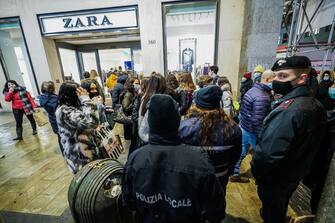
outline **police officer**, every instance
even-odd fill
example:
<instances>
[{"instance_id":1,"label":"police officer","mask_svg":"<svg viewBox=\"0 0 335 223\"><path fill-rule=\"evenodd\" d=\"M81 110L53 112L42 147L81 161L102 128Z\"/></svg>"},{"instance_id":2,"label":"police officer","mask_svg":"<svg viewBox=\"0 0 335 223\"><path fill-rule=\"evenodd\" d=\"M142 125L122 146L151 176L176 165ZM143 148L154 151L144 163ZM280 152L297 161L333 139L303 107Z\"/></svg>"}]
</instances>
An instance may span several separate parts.
<instances>
[{"instance_id":1,"label":"police officer","mask_svg":"<svg viewBox=\"0 0 335 223\"><path fill-rule=\"evenodd\" d=\"M219 182L216 178L214 168L210 163L207 154L196 148L182 144L178 134L178 130L180 123L180 116L178 110L178 105L169 95L155 94L151 98L148 104L149 144L142 147L131 153L126 164L123 179L123 193L122 193L124 204L134 209L143 216L141 221L148 222L157 222L161 223L172 222L194 223L201 222L221 222L225 215L225 201L224 194Z\"/></svg>"},{"instance_id":2,"label":"police officer","mask_svg":"<svg viewBox=\"0 0 335 223\"><path fill-rule=\"evenodd\" d=\"M261 216L263 217L265 223L281 223L285 222L288 203L292 194L297 187L300 180L304 178L307 174L324 134L324 127L326 120L326 112L320 103L310 95L310 90L306 84L311 68L311 62L307 57L301 56L295 56L278 60L271 69L276 72L276 77L273 82L273 89L275 93L283 95L282 97L274 102L272 112L264 119L263 128L259 136L259 141L254 152L251 164L253 174L258 184L258 194L262 202Z\"/></svg>"}]
</instances>

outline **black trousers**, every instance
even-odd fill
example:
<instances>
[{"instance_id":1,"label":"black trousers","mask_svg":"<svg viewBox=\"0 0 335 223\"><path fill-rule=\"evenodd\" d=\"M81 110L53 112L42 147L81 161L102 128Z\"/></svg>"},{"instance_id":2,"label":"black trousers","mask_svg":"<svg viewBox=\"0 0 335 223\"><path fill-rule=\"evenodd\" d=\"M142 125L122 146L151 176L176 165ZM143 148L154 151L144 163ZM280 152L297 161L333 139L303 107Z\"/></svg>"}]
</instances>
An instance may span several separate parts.
<instances>
[{"instance_id":1,"label":"black trousers","mask_svg":"<svg viewBox=\"0 0 335 223\"><path fill-rule=\"evenodd\" d=\"M123 125L124 131L124 136L125 140L130 140L132 136L132 124L125 124Z\"/></svg>"},{"instance_id":2,"label":"black trousers","mask_svg":"<svg viewBox=\"0 0 335 223\"><path fill-rule=\"evenodd\" d=\"M23 119L23 115L25 114L23 109L13 109L13 112L16 123L16 129L17 135L18 137L22 137L23 128L22 127ZM31 125L34 132L36 129L36 123L33 114L29 114L31 115L26 115L26 116L30 122Z\"/></svg>"},{"instance_id":3,"label":"black trousers","mask_svg":"<svg viewBox=\"0 0 335 223\"><path fill-rule=\"evenodd\" d=\"M258 184L258 193L259 197L262 202L262 216L265 223L285 223L286 216L289 200L293 193L299 185L299 182L290 183L285 185L265 185L261 183Z\"/></svg>"}]
</instances>

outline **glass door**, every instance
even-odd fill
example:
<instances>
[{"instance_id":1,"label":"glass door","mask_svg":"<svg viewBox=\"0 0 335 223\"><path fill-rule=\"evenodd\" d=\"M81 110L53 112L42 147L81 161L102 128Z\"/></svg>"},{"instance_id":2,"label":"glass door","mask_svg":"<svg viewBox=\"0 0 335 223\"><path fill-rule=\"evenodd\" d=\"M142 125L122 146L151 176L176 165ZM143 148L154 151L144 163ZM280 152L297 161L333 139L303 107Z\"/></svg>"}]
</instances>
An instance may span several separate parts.
<instances>
[{"instance_id":1,"label":"glass door","mask_svg":"<svg viewBox=\"0 0 335 223\"><path fill-rule=\"evenodd\" d=\"M107 71L116 69L117 68L120 66L124 68L122 69L125 69L125 62L133 60L131 58L131 49L129 48L119 48L117 49L103 49L98 51L99 53L100 62L101 70L107 70Z\"/></svg>"},{"instance_id":2,"label":"glass door","mask_svg":"<svg viewBox=\"0 0 335 223\"><path fill-rule=\"evenodd\" d=\"M78 70L77 62L76 51L74 50L67 49L63 48L59 48L59 52L61 60L64 77L65 80L72 80L78 83L80 83L81 76Z\"/></svg>"},{"instance_id":3,"label":"glass door","mask_svg":"<svg viewBox=\"0 0 335 223\"><path fill-rule=\"evenodd\" d=\"M92 69L96 71L98 75L97 78L98 83L99 81L100 86L105 86L102 84L101 75L99 72L101 70L99 66L98 68L98 62L96 50L92 51L84 52L79 52L79 56L81 58L82 70L83 72L87 72L86 71L91 73Z\"/></svg>"}]
</instances>

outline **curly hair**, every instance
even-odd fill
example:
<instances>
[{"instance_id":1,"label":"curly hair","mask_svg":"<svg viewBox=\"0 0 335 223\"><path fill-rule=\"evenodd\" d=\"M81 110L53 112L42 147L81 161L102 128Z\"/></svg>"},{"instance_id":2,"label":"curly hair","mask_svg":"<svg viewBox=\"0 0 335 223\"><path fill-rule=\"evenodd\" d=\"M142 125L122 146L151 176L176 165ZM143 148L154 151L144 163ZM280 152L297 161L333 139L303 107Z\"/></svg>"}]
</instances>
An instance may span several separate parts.
<instances>
[{"instance_id":1,"label":"curly hair","mask_svg":"<svg viewBox=\"0 0 335 223\"><path fill-rule=\"evenodd\" d=\"M200 119L201 131L201 140L200 145L203 146L212 146L214 145L218 128L217 129L218 124L223 124L222 132L218 133L223 135L228 138L231 136L232 132L231 130L235 123L235 122L226 115L223 109L211 109L209 110L200 108L193 104L189 110L186 117L189 118L195 118Z\"/></svg>"}]
</instances>

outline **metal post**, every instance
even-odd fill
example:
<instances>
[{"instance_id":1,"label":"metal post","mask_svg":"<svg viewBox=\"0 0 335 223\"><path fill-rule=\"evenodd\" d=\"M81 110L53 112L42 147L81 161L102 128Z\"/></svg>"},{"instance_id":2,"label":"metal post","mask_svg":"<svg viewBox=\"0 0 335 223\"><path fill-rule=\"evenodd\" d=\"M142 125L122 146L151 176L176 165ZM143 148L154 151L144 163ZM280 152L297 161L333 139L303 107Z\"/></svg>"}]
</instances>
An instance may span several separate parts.
<instances>
[{"instance_id":1,"label":"metal post","mask_svg":"<svg viewBox=\"0 0 335 223\"><path fill-rule=\"evenodd\" d=\"M334 30L335 22L335 13L334 15L331 28L328 39L328 42L326 43L330 44L331 42ZM322 70L323 72L325 64L328 58L328 56L330 52L331 48L329 48L326 52L326 53L323 59Z\"/></svg>"},{"instance_id":2,"label":"metal post","mask_svg":"<svg viewBox=\"0 0 335 223\"><path fill-rule=\"evenodd\" d=\"M333 49L332 57L331 61L331 65L330 69L333 70L335 70L335 50Z\"/></svg>"},{"instance_id":3,"label":"metal post","mask_svg":"<svg viewBox=\"0 0 335 223\"><path fill-rule=\"evenodd\" d=\"M293 7L293 14L291 23L290 32L288 43L288 47L286 53L286 58L287 56L291 56L293 55L292 42L293 35L295 22L297 14L298 4L298 0L294 0Z\"/></svg>"},{"instance_id":4,"label":"metal post","mask_svg":"<svg viewBox=\"0 0 335 223\"><path fill-rule=\"evenodd\" d=\"M303 10L302 10L304 6L304 0L301 0L299 8L299 12L298 19L295 29L296 27L296 29L293 41L293 47L295 50L297 43L298 45L298 39L301 34L302 25L303 17Z\"/></svg>"}]
</instances>

